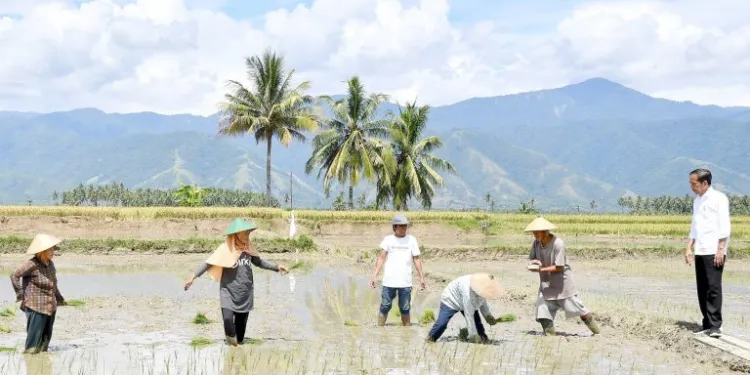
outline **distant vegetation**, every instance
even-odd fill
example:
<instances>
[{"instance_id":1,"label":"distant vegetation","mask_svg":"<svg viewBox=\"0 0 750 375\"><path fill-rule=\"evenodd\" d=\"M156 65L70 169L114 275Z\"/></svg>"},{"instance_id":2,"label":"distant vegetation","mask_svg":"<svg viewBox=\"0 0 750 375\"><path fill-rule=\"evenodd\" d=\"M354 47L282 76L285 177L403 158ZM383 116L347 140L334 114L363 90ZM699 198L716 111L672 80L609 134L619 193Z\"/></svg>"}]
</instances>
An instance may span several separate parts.
<instances>
[{"instance_id":1,"label":"distant vegetation","mask_svg":"<svg viewBox=\"0 0 750 375\"><path fill-rule=\"evenodd\" d=\"M663 196L655 197L621 197L618 201L618 205L624 210L630 213L645 215L650 215L691 214L695 197L688 195L682 197ZM728 195L731 215L750 215L750 196L746 195L740 196L736 196Z\"/></svg>"},{"instance_id":2,"label":"distant vegetation","mask_svg":"<svg viewBox=\"0 0 750 375\"><path fill-rule=\"evenodd\" d=\"M140 189L130 190L122 184L114 182L108 185L85 185L81 184L73 190L60 193L53 193L53 200L58 201L64 205L75 206L111 206L134 207L268 207L268 201L264 195L247 191L212 188L202 188L186 185L179 189ZM279 207L280 203L273 197L270 201L270 207Z\"/></svg>"}]
</instances>

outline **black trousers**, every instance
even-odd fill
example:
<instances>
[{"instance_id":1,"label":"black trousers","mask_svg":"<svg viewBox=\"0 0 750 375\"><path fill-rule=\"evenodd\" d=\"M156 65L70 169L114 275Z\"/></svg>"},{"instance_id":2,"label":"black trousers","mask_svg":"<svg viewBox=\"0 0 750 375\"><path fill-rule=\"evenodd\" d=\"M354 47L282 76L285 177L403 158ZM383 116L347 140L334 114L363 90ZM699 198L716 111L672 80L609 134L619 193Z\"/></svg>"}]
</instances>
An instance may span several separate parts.
<instances>
[{"instance_id":1,"label":"black trousers","mask_svg":"<svg viewBox=\"0 0 750 375\"><path fill-rule=\"evenodd\" d=\"M249 312L242 313L233 311L228 309L222 308L222 313L225 335L231 337L236 337L238 343L243 343L246 330Z\"/></svg>"},{"instance_id":2,"label":"black trousers","mask_svg":"<svg viewBox=\"0 0 750 375\"><path fill-rule=\"evenodd\" d=\"M706 255L704 256L696 256L694 261L696 276L698 298L701 312L703 316L702 325L704 330L713 328L717 329L721 327L722 323L722 316L721 312L722 304L722 286L723 264L720 268L714 265L715 255Z\"/></svg>"},{"instance_id":3,"label":"black trousers","mask_svg":"<svg viewBox=\"0 0 750 375\"><path fill-rule=\"evenodd\" d=\"M25 345L25 352L31 353L46 352L51 338L56 314L46 315L27 308L23 308L27 318L27 337Z\"/></svg>"}]
</instances>

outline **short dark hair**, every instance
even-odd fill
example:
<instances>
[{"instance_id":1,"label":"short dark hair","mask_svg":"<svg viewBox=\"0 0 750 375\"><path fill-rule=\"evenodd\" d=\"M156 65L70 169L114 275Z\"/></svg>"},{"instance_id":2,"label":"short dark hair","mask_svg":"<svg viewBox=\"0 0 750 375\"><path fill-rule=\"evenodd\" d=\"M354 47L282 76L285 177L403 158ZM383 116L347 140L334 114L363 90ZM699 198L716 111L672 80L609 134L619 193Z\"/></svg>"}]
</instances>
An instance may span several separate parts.
<instances>
[{"instance_id":1,"label":"short dark hair","mask_svg":"<svg viewBox=\"0 0 750 375\"><path fill-rule=\"evenodd\" d=\"M712 181L712 175L709 169L700 168L692 171L690 175L696 174L698 182L703 183L703 182L707 182L709 186L711 185Z\"/></svg>"}]
</instances>

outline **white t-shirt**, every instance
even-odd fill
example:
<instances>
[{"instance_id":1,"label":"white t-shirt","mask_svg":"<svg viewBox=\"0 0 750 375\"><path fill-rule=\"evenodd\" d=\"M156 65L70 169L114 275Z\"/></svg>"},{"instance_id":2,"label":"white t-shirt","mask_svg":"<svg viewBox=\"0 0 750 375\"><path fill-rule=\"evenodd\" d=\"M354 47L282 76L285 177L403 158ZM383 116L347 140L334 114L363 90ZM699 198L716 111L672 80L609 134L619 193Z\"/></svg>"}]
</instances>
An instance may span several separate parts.
<instances>
[{"instance_id":1,"label":"white t-shirt","mask_svg":"<svg viewBox=\"0 0 750 375\"><path fill-rule=\"evenodd\" d=\"M412 287L412 272L413 256L419 256L420 252L416 238L410 235L399 238L394 235L389 235L384 238L380 245L381 249L386 251L387 255L384 267L383 286L397 288Z\"/></svg>"}]
</instances>

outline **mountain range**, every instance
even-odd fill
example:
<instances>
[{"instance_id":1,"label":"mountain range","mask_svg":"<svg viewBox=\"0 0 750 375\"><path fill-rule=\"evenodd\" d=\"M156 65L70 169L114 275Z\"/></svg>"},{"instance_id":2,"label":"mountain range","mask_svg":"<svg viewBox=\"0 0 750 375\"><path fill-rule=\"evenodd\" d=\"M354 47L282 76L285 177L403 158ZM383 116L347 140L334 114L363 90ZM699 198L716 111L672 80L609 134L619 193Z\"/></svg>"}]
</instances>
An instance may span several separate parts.
<instances>
[{"instance_id":1,"label":"mountain range","mask_svg":"<svg viewBox=\"0 0 750 375\"><path fill-rule=\"evenodd\" d=\"M445 187L438 189L433 208L485 208L485 196L490 193L497 208L514 208L533 199L540 210L571 210L578 206L588 209L593 200L598 210L617 210L617 198L626 195L684 195L690 193L687 174L694 168L706 166L714 172L716 188L731 194L750 194L750 156L747 145L750 140L750 108L707 106L655 98L601 77L558 88L489 98L476 98L432 108L427 133L439 136L445 146L435 153L454 163L459 173L445 176ZM218 116L164 115L153 113L110 114L91 108L51 113L0 112L0 204L26 203L50 204L52 192L70 189L81 183L101 184L116 181L131 187L165 188L178 186L178 182L263 192L265 185L265 145L256 144L253 137L227 138L216 136ZM288 149L275 142L272 155L274 195L283 199L292 184L295 207L329 208L334 194L326 199L315 173L306 176L303 165L311 153L310 143L294 143ZM375 190L364 182L355 191L371 200ZM388 102L383 109L397 111L397 105Z\"/></svg>"}]
</instances>

